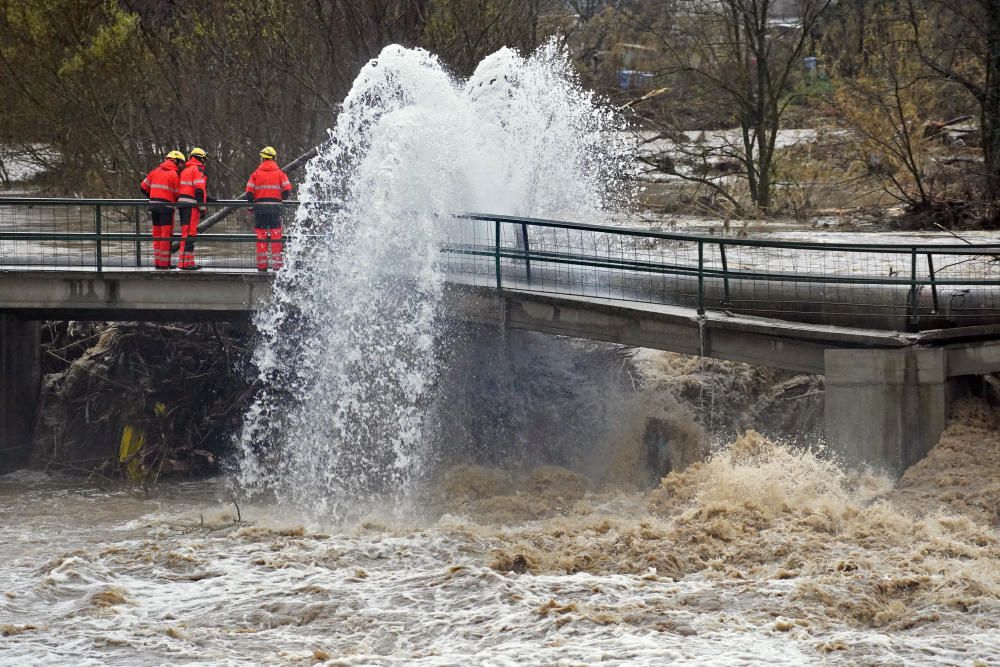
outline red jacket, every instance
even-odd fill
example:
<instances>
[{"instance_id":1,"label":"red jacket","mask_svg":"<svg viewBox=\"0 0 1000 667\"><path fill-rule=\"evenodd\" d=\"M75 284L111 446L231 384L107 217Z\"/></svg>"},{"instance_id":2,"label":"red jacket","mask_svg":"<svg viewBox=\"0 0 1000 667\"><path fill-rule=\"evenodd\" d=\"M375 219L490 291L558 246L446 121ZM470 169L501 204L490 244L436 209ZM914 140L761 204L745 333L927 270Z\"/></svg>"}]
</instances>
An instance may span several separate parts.
<instances>
[{"instance_id":1,"label":"red jacket","mask_svg":"<svg viewBox=\"0 0 1000 667\"><path fill-rule=\"evenodd\" d=\"M292 186L287 176L278 166L274 160L267 159L262 161L259 167L251 174L246 187L246 192L250 194L250 200L258 202L263 201L283 201L292 190Z\"/></svg>"},{"instance_id":2,"label":"red jacket","mask_svg":"<svg viewBox=\"0 0 1000 667\"><path fill-rule=\"evenodd\" d=\"M179 181L178 196L187 198L202 203L206 202L207 192L207 178L205 174L203 163L195 158L191 158L186 163L185 168L180 172Z\"/></svg>"},{"instance_id":3,"label":"red jacket","mask_svg":"<svg viewBox=\"0 0 1000 667\"><path fill-rule=\"evenodd\" d=\"M177 202L179 182L178 167L174 161L168 159L150 172L140 186L143 192L153 201Z\"/></svg>"}]
</instances>

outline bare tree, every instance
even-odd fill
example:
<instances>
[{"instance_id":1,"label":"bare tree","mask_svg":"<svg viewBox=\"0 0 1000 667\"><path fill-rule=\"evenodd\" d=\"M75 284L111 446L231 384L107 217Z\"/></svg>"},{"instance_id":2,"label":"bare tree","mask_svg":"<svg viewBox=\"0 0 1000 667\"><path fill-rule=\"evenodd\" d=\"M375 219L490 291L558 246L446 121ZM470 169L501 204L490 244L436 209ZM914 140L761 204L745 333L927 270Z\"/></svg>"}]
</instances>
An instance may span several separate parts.
<instances>
[{"instance_id":1,"label":"bare tree","mask_svg":"<svg viewBox=\"0 0 1000 667\"><path fill-rule=\"evenodd\" d=\"M239 189L263 145L275 145L283 155L297 155L320 141L334 122L339 101L345 96L361 66L390 43L430 47L440 52L444 62L459 71L469 70L487 53L507 44L530 50L539 43L538 18L548 0L488 0L472 3L453 0L141 0L0 0L0 97L6 101L0 120L0 140L50 172L52 189L99 194L134 194L143 173L169 149L201 146L213 155L212 176L215 192L228 194Z\"/></svg>"},{"instance_id":2,"label":"bare tree","mask_svg":"<svg viewBox=\"0 0 1000 667\"><path fill-rule=\"evenodd\" d=\"M666 139L674 148L665 155L655 158L657 165L684 179L706 185L734 205L738 203L730 191L733 178L745 181L751 205L764 215L771 211L778 132L786 108L798 98L794 87L803 68L803 55L809 52L820 18L831 0L799 0L791 5L770 0L673 0L669 3L657 2L631 3L620 7L646 44L655 45L660 54L654 74L658 95L642 97L630 105L646 126L658 130L652 140ZM737 131L707 136L680 132L699 128L691 122L714 116ZM674 105L657 107L647 102L658 96L673 97Z\"/></svg>"},{"instance_id":3,"label":"bare tree","mask_svg":"<svg viewBox=\"0 0 1000 667\"><path fill-rule=\"evenodd\" d=\"M835 93L832 101L842 124L852 132L852 143L866 172L879 181L890 196L913 207L928 207L933 197L926 169L930 163L928 148L932 140L923 131L931 109L939 99L941 84L926 77L924 69L903 37L905 28L901 22L890 15L874 15L867 21L865 42L872 45L864 54L864 67L852 72L853 67L844 68L845 74L834 77ZM854 60L854 54L848 54L847 58Z\"/></svg>"},{"instance_id":4,"label":"bare tree","mask_svg":"<svg viewBox=\"0 0 1000 667\"><path fill-rule=\"evenodd\" d=\"M992 202L1000 198L1000 0L967 0L959 3L948 0L905 0L905 11L911 27L910 39L922 62L933 74L958 85L974 98L979 107L984 164L983 181L985 197Z\"/></svg>"},{"instance_id":5,"label":"bare tree","mask_svg":"<svg viewBox=\"0 0 1000 667\"><path fill-rule=\"evenodd\" d=\"M582 22L587 22L594 18L600 10L607 8L612 3L608 0L566 0L566 5L573 10L578 20Z\"/></svg>"}]
</instances>

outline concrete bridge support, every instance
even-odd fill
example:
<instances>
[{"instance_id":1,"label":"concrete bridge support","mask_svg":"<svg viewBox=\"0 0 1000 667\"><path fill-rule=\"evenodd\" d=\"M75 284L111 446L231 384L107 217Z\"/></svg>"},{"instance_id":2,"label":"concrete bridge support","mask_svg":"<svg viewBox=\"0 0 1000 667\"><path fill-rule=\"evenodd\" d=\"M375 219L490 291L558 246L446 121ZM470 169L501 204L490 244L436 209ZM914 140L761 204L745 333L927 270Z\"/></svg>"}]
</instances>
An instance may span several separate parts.
<instances>
[{"instance_id":1,"label":"concrete bridge support","mask_svg":"<svg viewBox=\"0 0 1000 667\"><path fill-rule=\"evenodd\" d=\"M36 407L40 384L40 322L31 320L23 320L9 314L0 314L0 473L15 469L26 462L33 433Z\"/></svg>"},{"instance_id":2,"label":"concrete bridge support","mask_svg":"<svg viewBox=\"0 0 1000 667\"><path fill-rule=\"evenodd\" d=\"M950 392L946 353L945 349L912 347L898 350L876 350L826 349L825 354L825 429L828 442L852 464L868 463L899 476L909 466L923 458L938 441L946 425Z\"/></svg>"}]
</instances>

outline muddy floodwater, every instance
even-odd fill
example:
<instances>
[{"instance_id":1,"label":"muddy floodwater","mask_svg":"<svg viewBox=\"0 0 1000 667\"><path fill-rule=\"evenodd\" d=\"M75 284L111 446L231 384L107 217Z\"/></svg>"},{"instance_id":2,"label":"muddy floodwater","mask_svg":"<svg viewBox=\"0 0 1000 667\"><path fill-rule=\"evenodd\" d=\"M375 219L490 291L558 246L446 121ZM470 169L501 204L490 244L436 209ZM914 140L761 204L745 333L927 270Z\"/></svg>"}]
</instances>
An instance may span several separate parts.
<instances>
[{"instance_id":1,"label":"muddy floodwater","mask_svg":"<svg viewBox=\"0 0 1000 667\"><path fill-rule=\"evenodd\" d=\"M995 413L978 404L965 404L930 457L895 484L875 474L846 474L821 456L772 444L750 432L709 459L669 475L650 491L592 487L586 478L559 467L514 473L472 466L455 467L428 488L405 515L386 516L374 507L365 521L339 526L309 525L287 510L261 505L242 505L238 524L221 480L160 484L147 496L23 471L0 478L0 661L3 665L262 664L396 665L759 664L996 664L1000 653L1000 549L997 530L1000 461Z\"/></svg>"}]
</instances>

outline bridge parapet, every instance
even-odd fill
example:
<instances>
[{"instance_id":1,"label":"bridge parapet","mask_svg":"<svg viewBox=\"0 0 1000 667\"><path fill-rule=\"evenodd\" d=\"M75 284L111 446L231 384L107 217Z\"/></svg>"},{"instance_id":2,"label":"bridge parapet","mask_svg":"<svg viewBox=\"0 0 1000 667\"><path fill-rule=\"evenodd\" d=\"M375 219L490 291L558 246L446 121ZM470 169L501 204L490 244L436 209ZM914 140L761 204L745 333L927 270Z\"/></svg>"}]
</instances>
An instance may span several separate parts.
<instances>
[{"instance_id":1,"label":"bridge parapet","mask_svg":"<svg viewBox=\"0 0 1000 667\"><path fill-rule=\"evenodd\" d=\"M473 213L441 216L440 264L451 282L468 285L693 308L699 313L715 311L810 323L909 331L1000 323L1000 243L975 245L947 243L895 244L828 243L681 234L644 229ZM36 270L40 271L145 272L153 270L145 200L116 200L0 198L0 271ZM213 272L239 274L255 269L250 217L238 214L227 219L216 231L198 235L198 262ZM248 202L224 201L209 206L242 209L252 207ZM306 204L307 215L324 215L323 204ZM288 235L305 234L291 225ZM283 207L286 211L300 204L292 201Z\"/></svg>"},{"instance_id":2,"label":"bridge parapet","mask_svg":"<svg viewBox=\"0 0 1000 667\"><path fill-rule=\"evenodd\" d=\"M154 272L152 257L153 246L147 199L0 198L0 270L89 271L99 274L111 270L141 272ZM255 204L238 200L222 200L206 204L211 210L235 212L216 223L213 232L197 235L198 254L209 265L220 271L241 271L255 269L254 236L250 211ZM280 207L285 218L290 218L298 202L264 205ZM198 204L176 203L175 208L191 208ZM179 241L177 217L175 213L175 242Z\"/></svg>"},{"instance_id":3,"label":"bridge parapet","mask_svg":"<svg viewBox=\"0 0 1000 667\"><path fill-rule=\"evenodd\" d=\"M487 285L492 277L497 289L527 289L551 293L690 307L701 313L714 311L809 323L906 331L1000 323L1000 244L919 243L915 244L802 242L776 239L696 235L494 215L469 214L449 228L448 238L465 242L445 244L444 251L459 256L451 263L469 273L467 255L478 255L479 284ZM482 227L470 233L464 225L477 220Z\"/></svg>"}]
</instances>

